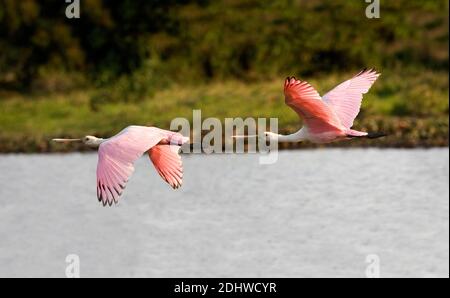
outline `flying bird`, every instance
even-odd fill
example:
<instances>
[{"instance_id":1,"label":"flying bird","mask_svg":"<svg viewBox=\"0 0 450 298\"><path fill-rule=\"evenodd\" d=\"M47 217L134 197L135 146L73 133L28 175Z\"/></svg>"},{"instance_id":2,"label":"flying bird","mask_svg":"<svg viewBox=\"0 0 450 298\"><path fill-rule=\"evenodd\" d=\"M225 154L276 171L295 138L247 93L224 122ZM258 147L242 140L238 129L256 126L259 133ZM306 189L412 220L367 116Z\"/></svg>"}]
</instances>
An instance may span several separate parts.
<instances>
[{"instance_id":1,"label":"flying bird","mask_svg":"<svg viewBox=\"0 0 450 298\"><path fill-rule=\"evenodd\" d=\"M303 121L304 126L298 131L292 134L286 135L282 135L271 132L265 132L264 134L267 140L273 140L279 142L298 142L307 140L316 143L326 143L355 138L378 138L386 135L383 133L370 133L354 130L352 129L353 123L360 110L363 94L367 93L380 74L375 71L371 70L363 70L352 78L340 84L330 91L321 97L317 91L307 82L298 80L294 77L287 77L284 83L284 87L285 103L294 110ZM234 136L239 138L244 136Z\"/></svg>"},{"instance_id":2,"label":"flying bird","mask_svg":"<svg viewBox=\"0 0 450 298\"><path fill-rule=\"evenodd\" d=\"M179 188L182 184L183 170L181 158L179 152L181 146L189 141L189 138L185 137L179 133L165 130L154 127L136 126L128 126L116 135L110 138L105 139L92 136L86 136L80 139L52 139L56 142L82 142L89 147L98 148L97 181L97 195L98 199L105 206L117 203L128 181L134 170L134 162L146 152L160 176L174 189Z\"/></svg>"}]
</instances>

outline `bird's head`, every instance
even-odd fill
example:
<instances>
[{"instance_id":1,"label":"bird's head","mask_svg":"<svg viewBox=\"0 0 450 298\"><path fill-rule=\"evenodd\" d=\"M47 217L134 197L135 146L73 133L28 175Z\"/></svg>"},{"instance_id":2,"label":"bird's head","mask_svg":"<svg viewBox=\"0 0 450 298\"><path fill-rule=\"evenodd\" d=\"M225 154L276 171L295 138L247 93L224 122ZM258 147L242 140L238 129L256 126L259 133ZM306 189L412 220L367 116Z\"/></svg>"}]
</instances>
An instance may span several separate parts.
<instances>
[{"instance_id":1,"label":"bird's head","mask_svg":"<svg viewBox=\"0 0 450 298\"><path fill-rule=\"evenodd\" d=\"M264 136L266 141L273 142L271 141L276 142L278 141L278 139L279 135L275 133L267 131L265 133L264 131Z\"/></svg>"},{"instance_id":2,"label":"bird's head","mask_svg":"<svg viewBox=\"0 0 450 298\"><path fill-rule=\"evenodd\" d=\"M88 135L88 136L83 137L81 140L84 144L90 147L98 147L101 143L103 139Z\"/></svg>"}]
</instances>

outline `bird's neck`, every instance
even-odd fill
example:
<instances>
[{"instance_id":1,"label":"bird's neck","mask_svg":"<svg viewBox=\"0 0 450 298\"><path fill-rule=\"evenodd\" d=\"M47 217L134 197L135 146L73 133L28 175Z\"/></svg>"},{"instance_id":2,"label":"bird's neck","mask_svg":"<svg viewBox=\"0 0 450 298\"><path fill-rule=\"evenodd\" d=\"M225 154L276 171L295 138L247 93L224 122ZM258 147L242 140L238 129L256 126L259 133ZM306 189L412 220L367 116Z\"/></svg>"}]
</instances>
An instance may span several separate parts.
<instances>
[{"instance_id":1,"label":"bird's neck","mask_svg":"<svg viewBox=\"0 0 450 298\"><path fill-rule=\"evenodd\" d=\"M295 133L286 135L278 134L277 136L278 142L298 142L306 140L305 131L302 129Z\"/></svg>"},{"instance_id":2,"label":"bird's neck","mask_svg":"<svg viewBox=\"0 0 450 298\"><path fill-rule=\"evenodd\" d=\"M91 147L97 148L101 145L100 144L107 140L103 139L104 138L96 138L95 140L94 138L92 145L91 143Z\"/></svg>"}]
</instances>

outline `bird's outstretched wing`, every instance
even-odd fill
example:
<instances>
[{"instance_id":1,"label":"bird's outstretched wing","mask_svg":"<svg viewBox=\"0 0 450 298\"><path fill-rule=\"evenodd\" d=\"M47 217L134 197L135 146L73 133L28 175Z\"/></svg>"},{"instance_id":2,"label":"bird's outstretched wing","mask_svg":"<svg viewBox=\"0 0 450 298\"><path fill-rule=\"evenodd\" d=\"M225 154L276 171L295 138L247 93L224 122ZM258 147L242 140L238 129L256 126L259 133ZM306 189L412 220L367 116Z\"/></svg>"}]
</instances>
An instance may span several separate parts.
<instances>
[{"instance_id":1,"label":"bird's outstretched wing","mask_svg":"<svg viewBox=\"0 0 450 298\"><path fill-rule=\"evenodd\" d=\"M172 133L155 127L133 126L129 126L113 137L102 143L99 148L97 170L97 197L104 205L108 204L117 203L128 180L134 170L134 162L144 153L157 144L163 139L167 137L167 133Z\"/></svg>"},{"instance_id":2,"label":"bird's outstretched wing","mask_svg":"<svg viewBox=\"0 0 450 298\"><path fill-rule=\"evenodd\" d=\"M304 81L300 81L293 78L286 78L284 85L285 103L293 109L304 121L305 125L311 133L319 134L325 132L340 130L341 126L339 120L331 108L323 102L318 92L308 83Z\"/></svg>"},{"instance_id":3,"label":"bird's outstretched wing","mask_svg":"<svg viewBox=\"0 0 450 298\"><path fill-rule=\"evenodd\" d=\"M340 84L323 96L323 100L334 109L335 112L343 126L348 129L353 126L353 122L360 110L363 94L367 93L380 74L370 68L369 70L362 71L352 78Z\"/></svg>"},{"instance_id":4,"label":"bird's outstretched wing","mask_svg":"<svg viewBox=\"0 0 450 298\"><path fill-rule=\"evenodd\" d=\"M162 145L157 145L151 148L148 152L150 159L155 167L160 176L174 189L178 188L182 185L183 171L182 162L181 158L179 154L180 146L178 145L160 144Z\"/></svg>"}]
</instances>

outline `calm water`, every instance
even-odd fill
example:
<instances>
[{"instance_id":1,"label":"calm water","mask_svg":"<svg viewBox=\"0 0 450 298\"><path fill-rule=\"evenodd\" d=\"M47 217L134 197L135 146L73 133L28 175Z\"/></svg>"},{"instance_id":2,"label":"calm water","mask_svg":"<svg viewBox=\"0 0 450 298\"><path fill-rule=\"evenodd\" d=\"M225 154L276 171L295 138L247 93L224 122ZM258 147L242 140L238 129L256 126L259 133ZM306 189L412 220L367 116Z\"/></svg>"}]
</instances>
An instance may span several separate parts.
<instances>
[{"instance_id":1,"label":"calm water","mask_svg":"<svg viewBox=\"0 0 450 298\"><path fill-rule=\"evenodd\" d=\"M259 165L257 155L184 155L185 180L182 189L174 191L164 184L145 156L137 162L135 172L119 205L105 208L96 201L95 180L96 154L40 155L0 155L0 276L65 276L66 256L73 253L80 256L82 277L292 277L365 276L367 254L379 255L381 277L415 276L420 277L449 277L449 150L445 149L415 150L338 149L280 152L278 163L271 165Z\"/></svg>"}]
</instances>

